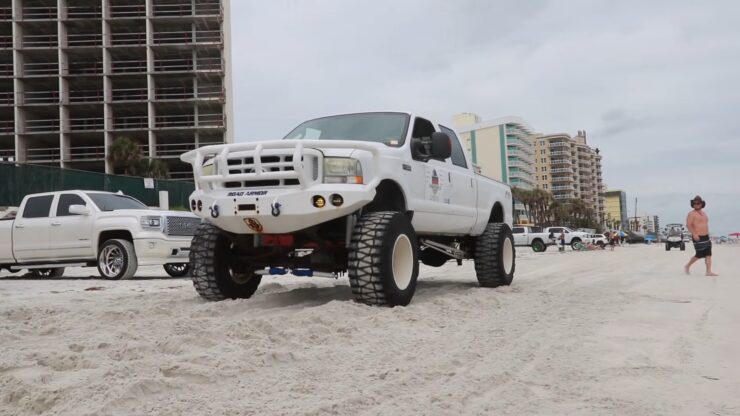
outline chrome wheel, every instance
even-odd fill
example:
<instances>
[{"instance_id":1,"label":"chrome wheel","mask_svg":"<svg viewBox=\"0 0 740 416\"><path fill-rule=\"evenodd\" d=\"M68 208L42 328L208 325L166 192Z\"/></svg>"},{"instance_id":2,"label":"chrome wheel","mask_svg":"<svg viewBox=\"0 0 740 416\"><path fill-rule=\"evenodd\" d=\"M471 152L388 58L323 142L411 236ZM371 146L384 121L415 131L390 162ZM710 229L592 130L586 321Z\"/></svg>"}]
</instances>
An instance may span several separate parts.
<instances>
[{"instance_id":1,"label":"chrome wheel","mask_svg":"<svg viewBox=\"0 0 740 416\"><path fill-rule=\"evenodd\" d=\"M121 249L114 245L107 245L101 251L98 260L101 273L106 277L111 278L117 277L122 271L124 264L124 255Z\"/></svg>"}]
</instances>

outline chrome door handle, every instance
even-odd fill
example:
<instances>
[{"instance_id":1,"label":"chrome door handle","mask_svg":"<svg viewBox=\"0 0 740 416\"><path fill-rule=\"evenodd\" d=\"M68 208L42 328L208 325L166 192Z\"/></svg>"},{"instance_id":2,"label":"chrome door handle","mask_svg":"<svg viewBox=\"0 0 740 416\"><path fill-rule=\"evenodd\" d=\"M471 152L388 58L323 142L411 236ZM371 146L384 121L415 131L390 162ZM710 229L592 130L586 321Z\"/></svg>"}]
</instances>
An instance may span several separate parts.
<instances>
[{"instance_id":1,"label":"chrome door handle","mask_svg":"<svg viewBox=\"0 0 740 416\"><path fill-rule=\"evenodd\" d=\"M61 222L55 221L56 222L52 222L51 225L54 226L60 226L61 224Z\"/></svg>"}]
</instances>

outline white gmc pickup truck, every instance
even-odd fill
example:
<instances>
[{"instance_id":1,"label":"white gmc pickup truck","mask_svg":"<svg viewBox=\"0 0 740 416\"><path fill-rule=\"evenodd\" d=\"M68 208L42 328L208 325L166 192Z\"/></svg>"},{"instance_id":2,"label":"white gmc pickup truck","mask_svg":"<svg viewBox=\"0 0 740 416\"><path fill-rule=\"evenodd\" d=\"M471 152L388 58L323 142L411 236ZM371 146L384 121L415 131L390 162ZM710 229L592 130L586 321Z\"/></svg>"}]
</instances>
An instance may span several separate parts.
<instances>
[{"instance_id":1,"label":"white gmc pickup truck","mask_svg":"<svg viewBox=\"0 0 740 416\"><path fill-rule=\"evenodd\" d=\"M114 280L133 277L139 265L163 265L168 274L174 277L186 275L189 271L188 258L192 236L202 220L192 214L184 212L150 210L147 206L131 197L119 194L94 191L64 191L29 195L23 199L15 218L0 219L0 269L15 271L27 269L39 276L57 277L62 275L65 267L78 266L97 266L101 277Z\"/></svg>"},{"instance_id":2,"label":"white gmc pickup truck","mask_svg":"<svg viewBox=\"0 0 740 416\"><path fill-rule=\"evenodd\" d=\"M208 146L183 154L181 159L192 164L197 188L190 198L191 210L205 220L194 237L190 255L191 275L197 292L208 300L251 297L265 274L335 277L346 272L356 300L367 304L391 306L408 304L414 295L420 262L437 268L450 260L474 259L477 278L481 286L492 287L511 284L515 267L515 254L512 233L512 196L509 186L476 174L471 161L453 130L414 114L397 112L378 112L330 116L302 123L281 140Z\"/></svg>"}]
</instances>

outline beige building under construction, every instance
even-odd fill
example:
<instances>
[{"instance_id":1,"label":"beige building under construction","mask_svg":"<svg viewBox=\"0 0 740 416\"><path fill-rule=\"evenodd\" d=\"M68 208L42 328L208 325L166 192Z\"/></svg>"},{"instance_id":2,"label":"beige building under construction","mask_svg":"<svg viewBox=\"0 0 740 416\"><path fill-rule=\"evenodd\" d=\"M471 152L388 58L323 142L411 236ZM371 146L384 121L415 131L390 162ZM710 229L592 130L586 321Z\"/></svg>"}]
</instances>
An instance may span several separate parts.
<instances>
[{"instance_id":1,"label":"beige building under construction","mask_svg":"<svg viewBox=\"0 0 740 416\"><path fill-rule=\"evenodd\" d=\"M603 224L605 217L605 200L604 195L606 188L603 183L602 176L601 156L598 148L594 149L587 145L586 131L579 131L575 138L565 133L558 134L542 135L534 138L535 142L535 161L534 170L538 188L551 192L556 202L574 198L583 200L593 211L599 224Z\"/></svg>"},{"instance_id":2,"label":"beige building under construction","mask_svg":"<svg viewBox=\"0 0 740 416\"><path fill-rule=\"evenodd\" d=\"M232 132L229 21L229 0L0 0L0 159L111 173L111 163L105 159L111 144L117 137L128 137L137 142L146 156L166 160L173 179L189 179L192 175L189 167L178 160L179 154L199 146L233 141Z\"/></svg>"}]
</instances>

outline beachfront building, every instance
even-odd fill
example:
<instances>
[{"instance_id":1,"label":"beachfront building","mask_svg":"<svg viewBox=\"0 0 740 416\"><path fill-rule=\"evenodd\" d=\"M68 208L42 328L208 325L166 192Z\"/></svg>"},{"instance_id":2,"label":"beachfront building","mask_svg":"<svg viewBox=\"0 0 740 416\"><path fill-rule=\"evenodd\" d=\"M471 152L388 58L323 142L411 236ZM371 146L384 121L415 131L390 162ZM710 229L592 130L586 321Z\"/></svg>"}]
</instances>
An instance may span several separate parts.
<instances>
[{"instance_id":1,"label":"beachfront building","mask_svg":"<svg viewBox=\"0 0 740 416\"><path fill-rule=\"evenodd\" d=\"M627 221L626 192L619 190L607 190L604 195L605 201L605 217L607 224L607 226L623 229L627 227ZM619 223L616 227L612 223Z\"/></svg>"},{"instance_id":2,"label":"beachfront building","mask_svg":"<svg viewBox=\"0 0 740 416\"><path fill-rule=\"evenodd\" d=\"M533 136L532 128L523 120L517 117L507 117L483 122L478 115L471 113L462 113L453 116L453 123L463 144L467 149L474 163L483 175L499 180L512 186L528 190L533 189L536 184L532 170L534 153ZM515 217L528 224L527 214L522 204L515 203Z\"/></svg>"},{"instance_id":3,"label":"beachfront building","mask_svg":"<svg viewBox=\"0 0 740 416\"><path fill-rule=\"evenodd\" d=\"M106 156L113 141L120 136L136 141L146 157L164 159L174 179L191 179L190 167L179 160L179 155L198 146L232 141L229 17L229 0L1 0L0 5L0 159L110 173L114 170Z\"/></svg>"},{"instance_id":4,"label":"beachfront building","mask_svg":"<svg viewBox=\"0 0 740 416\"><path fill-rule=\"evenodd\" d=\"M632 226L631 229L638 232L645 233L657 233L660 231L660 227L659 216L655 215L646 215L642 216L629 218Z\"/></svg>"},{"instance_id":5,"label":"beachfront building","mask_svg":"<svg viewBox=\"0 0 740 416\"><path fill-rule=\"evenodd\" d=\"M602 179L602 157L598 148L594 149L587 145L586 131L580 131L573 137L565 133L541 135L534 138L535 149L534 166L536 186L541 189L551 192L555 201L563 201L569 199L582 199L595 214L595 220L600 224L604 224L605 216L605 202L604 198L605 186Z\"/></svg>"}]
</instances>

